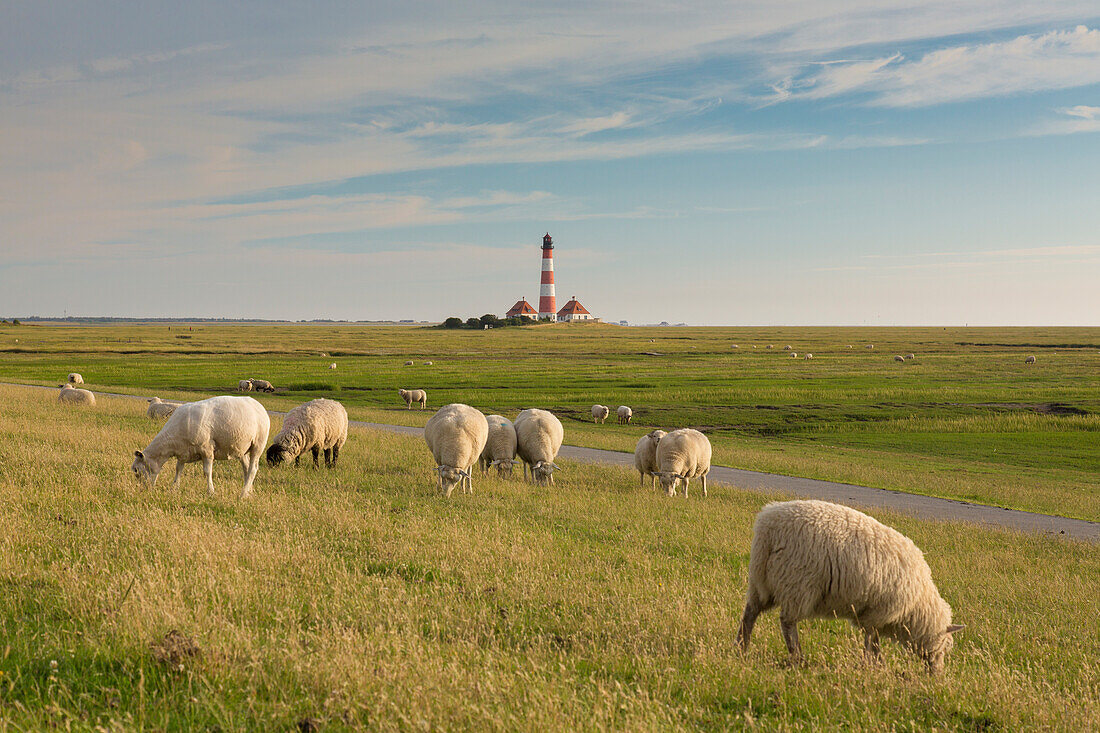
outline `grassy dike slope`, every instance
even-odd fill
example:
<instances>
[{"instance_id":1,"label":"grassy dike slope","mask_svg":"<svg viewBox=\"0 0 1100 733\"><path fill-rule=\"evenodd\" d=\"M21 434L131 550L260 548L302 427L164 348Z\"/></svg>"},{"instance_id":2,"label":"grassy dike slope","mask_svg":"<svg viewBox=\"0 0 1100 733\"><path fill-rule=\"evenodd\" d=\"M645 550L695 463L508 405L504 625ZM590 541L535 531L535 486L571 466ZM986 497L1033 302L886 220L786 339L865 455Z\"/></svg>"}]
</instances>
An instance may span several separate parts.
<instances>
[{"instance_id":1,"label":"grassy dike slope","mask_svg":"<svg viewBox=\"0 0 1100 733\"><path fill-rule=\"evenodd\" d=\"M569 465L553 490L478 477L474 495L442 500L434 491L430 457L420 440L354 429L336 471L261 469L253 499L239 503L239 467L217 463L215 498L205 497L198 467L190 467L179 492L171 493L165 478L154 491L141 490L127 473L131 454L157 431L140 402L103 398L95 410L61 409L53 394L0 388L0 639L0 726L22 731L47 728L285 730L308 718L330 729L574 730L578 729L991 730L1100 728L1100 556L1089 545L877 514L922 545L941 590L966 628L942 678L930 680L911 656L890 644L879 667L862 663L859 637L845 622L811 622L802 629L807 665L787 670L774 612L760 619L754 646L746 656L732 648L745 577L752 518L764 499L718 487L709 499L670 500L636 488L636 478L625 470ZM197 654L172 655L161 641L173 629L197 644Z\"/></svg>"}]
</instances>

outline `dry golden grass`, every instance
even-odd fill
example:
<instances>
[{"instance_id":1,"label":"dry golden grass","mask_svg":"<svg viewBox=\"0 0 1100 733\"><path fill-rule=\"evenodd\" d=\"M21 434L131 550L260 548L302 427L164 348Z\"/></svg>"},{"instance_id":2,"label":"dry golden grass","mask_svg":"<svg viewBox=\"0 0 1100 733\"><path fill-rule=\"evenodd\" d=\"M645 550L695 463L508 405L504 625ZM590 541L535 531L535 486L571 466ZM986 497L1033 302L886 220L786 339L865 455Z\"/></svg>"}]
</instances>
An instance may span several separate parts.
<instances>
[{"instance_id":1,"label":"dry golden grass","mask_svg":"<svg viewBox=\"0 0 1100 733\"><path fill-rule=\"evenodd\" d=\"M1094 546L875 513L920 543L957 620L968 625L942 679L928 678L915 658L890 645L878 667L862 663L860 638L842 621L805 623L806 666L787 670L774 612L761 618L751 652L742 656L732 645L743 593L752 517L766 499L717 486L709 499L673 500L636 487L636 476L626 470L570 464L552 489L476 476L474 496L438 497L429 455L421 440L354 429L336 471L262 467L253 499L239 502L240 467L225 461L215 467L216 497L206 498L197 466L189 467L179 493L163 477L154 491L143 490L128 474L131 453L157 432L142 401L106 398L93 410L58 407L52 393L0 388L0 621L0 728L285 730L311 718L325 729L682 730L735 728L777 730L1083 730L1100 728L1100 555Z\"/></svg>"}]
</instances>

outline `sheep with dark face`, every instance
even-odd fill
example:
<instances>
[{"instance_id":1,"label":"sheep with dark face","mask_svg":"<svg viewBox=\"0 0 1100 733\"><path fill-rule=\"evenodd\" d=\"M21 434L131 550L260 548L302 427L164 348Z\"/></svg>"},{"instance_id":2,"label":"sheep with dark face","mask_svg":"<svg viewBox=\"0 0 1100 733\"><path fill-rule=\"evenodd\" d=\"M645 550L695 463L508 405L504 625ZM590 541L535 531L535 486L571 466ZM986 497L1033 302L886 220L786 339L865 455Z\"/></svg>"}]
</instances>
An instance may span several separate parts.
<instances>
[{"instance_id":1,"label":"sheep with dark face","mask_svg":"<svg viewBox=\"0 0 1100 733\"><path fill-rule=\"evenodd\" d=\"M298 406L285 415L281 429L266 452L266 460L270 466L277 466L292 459L297 467L301 455L308 451L312 453L314 467L319 467L319 457L323 452L326 468L335 468L340 451L347 439L348 427L348 418L346 410L340 403L329 399L319 398Z\"/></svg>"},{"instance_id":2,"label":"sheep with dark face","mask_svg":"<svg viewBox=\"0 0 1100 733\"><path fill-rule=\"evenodd\" d=\"M271 382L261 379L252 379L250 380L253 390L256 391L268 393L273 393L276 391Z\"/></svg>"}]
</instances>

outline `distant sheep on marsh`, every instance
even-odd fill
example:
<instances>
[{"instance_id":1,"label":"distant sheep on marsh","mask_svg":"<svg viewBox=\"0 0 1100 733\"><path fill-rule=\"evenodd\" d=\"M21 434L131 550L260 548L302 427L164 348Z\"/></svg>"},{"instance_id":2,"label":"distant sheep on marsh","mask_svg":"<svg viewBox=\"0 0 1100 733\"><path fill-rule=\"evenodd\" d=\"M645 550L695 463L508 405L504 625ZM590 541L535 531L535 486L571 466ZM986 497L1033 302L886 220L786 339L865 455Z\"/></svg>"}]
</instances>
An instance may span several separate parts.
<instances>
[{"instance_id":1,"label":"distant sheep on marsh","mask_svg":"<svg viewBox=\"0 0 1100 733\"><path fill-rule=\"evenodd\" d=\"M266 380L260 379L251 379L252 387L253 390L258 392L273 393L276 391L272 383Z\"/></svg>"},{"instance_id":2,"label":"distant sheep on marsh","mask_svg":"<svg viewBox=\"0 0 1100 733\"><path fill-rule=\"evenodd\" d=\"M331 370L336 370L337 368L337 363L333 362L332 364L331 362L328 368Z\"/></svg>"},{"instance_id":3,"label":"distant sheep on marsh","mask_svg":"<svg viewBox=\"0 0 1100 733\"><path fill-rule=\"evenodd\" d=\"M1032 364L1036 363L1036 357L1033 355L1028 355L1025 359L1025 364Z\"/></svg>"},{"instance_id":4,"label":"distant sheep on marsh","mask_svg":"<svg viewBox=\"0 0 1100 733\"><path fill-rule=\"evenodd\" d=\"M651 486L655 488L659 466L657 462L657 448L662 438L666 436L668 432L661 430L654 430L639 439L636 445L634 455L634 464L640 475L640 485L644 487L644 480L647 475L651 477Z\"/></svg>"},{"instance_id":5,"label":"distant sheep on marsh","mask_svg":"<svg viewBox=\"0 0 1100 733\"><path fill-rule=\"evenodd\" d=\"M408 390L404 389L398 389L399 395L406 403L407 409L411 409L411 406L414 402L419 404L419 409L426 409L427 399L426 391L421 389Z\"/></svg>"},{"instance_id":6,"label":"distant sheep on marsh","mask_svg":"<svg viewBox=\"0 0 1100 733\"><path fill-rule=\"evenodd\" d=\"M878 657L880 636L890 636L919 654L933 674L940 672L953 645L952 635L963 627L951 623L951 609L938 592L923 554L909 538L863 513L837 504L812 499L767 504L758 514L754 524L745 607L736 642L747 650L756 616L778 604L782 635L793 662L802 659L797 624L808 617L846 617L864 632L865 654Z\"/></svg>"},{"instance_id":7,"label":"distant sheep on marsh","mask_svg":"<svg viewBox=\"0 0 1100 733\"><path fill-rule=\"evenodd\" d=\"M244 380L239 380L238 385L238 391L243 392L248 392L253 391L253 385L251 379L246 379Z\"/></svg>"},{"instance_id":8,"label":"distant sheep on marsh","mask_svg":"<svg viewBox=\"0 0 1100 733\"><path fill-rule=\"evenodd\" d=\"M169 418L177 408L179 404L164 402L158 397L154 397L149 400L149 405L146 413L149 418L155 420Z\"/></svg>"},{"instance_id":9,"label":"distant sheep on marsh","mask_svg":"<svg viewBox=\"0 0 1100 733\"><path fill-rule=\"evenodd\" d=\"M903 356L899 355L895 355L893 358L894 361L899 362L904 362L905 358Z\"/></svg>"},{"instance_id":10,"label":"distant sheep on marsh","mask_svg":"<svg viewBox=\"0 0 1100 733\"><path fill-rule=\"evenodd\" d=\"M628 406L622 405L617 408L616 413L617 411L618 424L629 424L632 418L632 409Z\"/></svg>"},{"instance_id":11,"label":"distant sheep on marsh","mask_svg":"<svg viewBox=\"0 0 1100 733\"><path fill-rule=\"evenodd\" d=\"M610 407L597 404L592 406L591 413L595 424L600 424L604 422L610 413Z\"/></svg>"}]
</instances>

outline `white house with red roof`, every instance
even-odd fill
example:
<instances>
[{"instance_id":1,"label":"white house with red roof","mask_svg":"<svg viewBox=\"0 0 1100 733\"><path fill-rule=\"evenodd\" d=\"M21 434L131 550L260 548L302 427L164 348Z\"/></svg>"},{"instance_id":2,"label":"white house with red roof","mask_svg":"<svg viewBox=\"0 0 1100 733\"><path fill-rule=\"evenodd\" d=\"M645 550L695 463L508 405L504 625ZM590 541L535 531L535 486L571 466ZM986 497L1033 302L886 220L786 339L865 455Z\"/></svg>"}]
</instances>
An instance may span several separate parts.
<instances>
[{"instance_id":1,"label":"white house with red roof","mask_svg":"<svg viewBox=\"0 0 1100 733\"><path fill-rule=\"evenodd\" d=\"M562 309L557 312L557 320L566 322L598 320L577 300L575 296L572 296Z\"/></svg>"},{"instance_id":2,"label":"white house with red roof","mask_svg":"<svg viewBox=\"0 0 1100 733\"><path fill-rule=\"evenodd\" d=\"M525 298L518 301L506 312L506 318L519 317L528 318L532 320L537 320L538 313Z\"/></svg>"}]
</instances>

